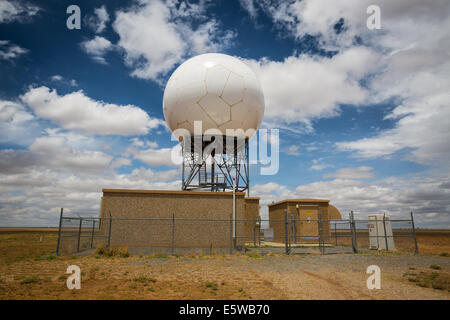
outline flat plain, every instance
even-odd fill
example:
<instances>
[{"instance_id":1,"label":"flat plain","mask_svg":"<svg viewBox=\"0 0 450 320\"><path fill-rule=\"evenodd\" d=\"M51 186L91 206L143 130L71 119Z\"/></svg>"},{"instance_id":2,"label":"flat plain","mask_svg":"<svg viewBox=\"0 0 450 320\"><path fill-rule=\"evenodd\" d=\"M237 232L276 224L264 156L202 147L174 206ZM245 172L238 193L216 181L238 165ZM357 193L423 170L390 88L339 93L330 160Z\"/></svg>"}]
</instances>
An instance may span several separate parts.
<instances>
[{"instance_id":1,"label":"flat plain","mask_svg":"<svg viewBox=\"0 0 450 320\"><path fill-rule=\"evenodd\" d=\"M231 255L192 255L168 256L161 254L148 255L108 256L93 252L84 255L54 256L58 233L53 229L11 229L5 228L0 230L0 299L234 299L443 299L450 300L450 231L418 230L419 255L415 255L410 251L399 250L392 252L367 251L356 254L343 253L322 255L317 253L285 255L281 253L263 252L249 248L248 252ZM69 290L66 286L66 268L74 264L81 268L81 290ZM381 270L381 289L368 290L366 285L367 277L366 270L369 265L378 265Z\"/></svg>"}]
</instances>

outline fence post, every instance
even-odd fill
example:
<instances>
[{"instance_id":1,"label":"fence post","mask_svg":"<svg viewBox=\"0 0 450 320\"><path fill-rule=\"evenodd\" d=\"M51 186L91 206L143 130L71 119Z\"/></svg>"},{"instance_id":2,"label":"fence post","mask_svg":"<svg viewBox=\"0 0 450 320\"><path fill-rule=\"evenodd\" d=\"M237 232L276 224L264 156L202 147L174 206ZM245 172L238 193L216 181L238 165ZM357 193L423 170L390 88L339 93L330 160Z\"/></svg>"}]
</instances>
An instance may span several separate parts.
<instances>
[{"instance_id":1,"label":"fence post","mask_svg":"<svg viewBox=\"0 0 450 320\"><path fill-rule=\"evenodd\" d=\"M253 233L253 243L255 247L256 245L256 232L257 228L256 221L254 222Z\"/></svg>"},{"instance_id":2,"label":"fence post","mask_svg":"<svg viewBox=\"0 0 450 320\"><path fill-rule=\"evenodd\" d=\"M357 247L357 241L356 228L354 219L354 215L353 211L351 211L349 217L350 215L350 224L352 235L352 245L353 253L357 253L358 252Z\"/></svg>"},{"instance_id":3,"label":"fence post","mask_svg":"<svg viewBox=\"0 0 450 320\"><path fill-rule=\"evenodd\" d=\"M112 221L112 216L110 212L109 213L110 216L109 221L110 221L109 225L108 234L107 247L109 250L110 246L111 237Z\"/></svg>"},{"instance_id":4,"label":"fence post","mask_svg":"<svg viewBox=\"0 0 450 320\"><path fill-rule=\"evenodd\" d=\"M385 215L385 213L383 213L383 224L384 232L385 242L386 250L389 250L388 246L388 242L386 230Z\"/></svg>"},{"instance_id":5,"label":"fence post","mask_svg":"<svg viewBox=\"0 0 450 320\"><path fill-rule=\"evenodd\" d=\"M415 246L415 254L418 254L419 253L417 241L415 229L415 227L413 214L412 210L410 213L411 217L411 221L412 227L413 235Z\"/></svg>"},{"instance_id":6,"label":"fence post","mask_svg":"<svg viewBox=\"0 0 450 320\"><path fill-rule=\"evenodd\" d=\"M318 235L319 249L322 255L324 254L323 242L323 238L322 221L322 216L320 212L318 214Z\"/></svg>"},{"instance_id":7,"label":"fence post","mask_svg":"<svg viewBox=\"0 0 450 320\"><path fill-rule=\"evenodd\" d=\"M296 242L296 224L295 213L293 213L291 217L292 223L292 233L293 231L292 240L293 240L292 242L295 246Z\"/></svg>"},{"instance_id":8,"label":"fence post","mask_svg":"<svg viewBox=\"0 0 450 320\"><path fill-rule=\"evenodd\" d=\"M230 239L229 248L229 253L232 254L233 252L233 222L233 215L230 215L230 237L229 241Z\"/></svg>"},{"instance_id":9,"label":"fence post","mask_svg":"<svg viewBox=\"0 0 450 320\"><path fill-rule=\"evenodd\" d=\"M92 232L91 237L91 244L90 246L92 249L93 245L94 234L95 226L95 222L97 221L93 220Z\"/></svg>"},{"instance_id":10,"label":"fence post","mask_svg":"<svg viewBox=\"0 0 450 320\"><path fill-rule=\"evenodd\" d=\"M336 221L334 225L335 233L335 243L336 247L338 245L337 230L337 223Z\"/></svg>"},{"instance_id":11,"label":"fence post","mask_svg":"<svg viewBox=\"0 0 450 320\"><path fill-rule=\"evenodd\" d=\"M257 232L258 242L258 246L262 245L261 244L261 219L262 218L258 217L258 225Z\"/></svg>"},{"instance_id":12,"label":"fence post","mask_svg":"<svg viewBox=\"0 0 450 320\"><path fill-rule=\"evenodd\" d=\"M288 254L290 253L288 239L288 220L287 209L284 210L285 226L285 253Z\"/></svg>"},{"instance_id":13,"label":"fence post","mask_svg":"<svg viewBox=\"0 0 450 320\"><path fill-rule=\"evenodd\" d=\"M81 234L82 222L83 220L80 216L80 221L79 225L78 236L77 251L78 253L80 250L80 242Z\"/></svg>"},{"instance_id":14,"label":"fence post","mask_svg":"<svg viewBox=\"0 0 450 320\"><path fill-rule=\"evenodd\" d=\"M60 215L59 225L58 230L58 235L56 251L56 255L59 255L60 242L61 238L62 218L63 220L63 208L61 208Z\"/></svg>"},{"instance_id":15,"label":"fence post","mask_svg":"<svg viewBox=\"0 0 450 320\"><path fill-rule=\"evenodd\" d=\"M174 215L173 213L172 222L172 230L171 247L171 254L174 255L174 243L175 227L175 220Z\"/></svg>"}]
</instances>

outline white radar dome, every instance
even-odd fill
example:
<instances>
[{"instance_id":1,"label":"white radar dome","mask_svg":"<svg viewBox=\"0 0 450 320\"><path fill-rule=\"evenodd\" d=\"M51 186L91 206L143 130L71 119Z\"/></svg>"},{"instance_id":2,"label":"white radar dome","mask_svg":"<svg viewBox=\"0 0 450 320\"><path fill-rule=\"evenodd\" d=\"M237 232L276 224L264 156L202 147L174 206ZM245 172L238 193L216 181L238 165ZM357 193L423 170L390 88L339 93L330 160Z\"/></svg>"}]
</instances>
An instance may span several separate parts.
<instances>
[{"instance_id":1,"label":"white radar dome","mask_svg":"<svg viewBox=\"0 0 450 320\"><path fill-rule=\"evenodd\" d=\"M245 131L249 129L257 130L262 120L264 112L264 97L258 80L254 72L242 61L234 57L223 54L209 53L196 56L186 61L175 70L168 81L164 92L163 105L164 118L172 132L178 129L186 129L194 136L194 121L202 121L202 134L209 129L219 129L223 135L227 134L226 129L241 129Z\"/></svg>"}]
</instances>

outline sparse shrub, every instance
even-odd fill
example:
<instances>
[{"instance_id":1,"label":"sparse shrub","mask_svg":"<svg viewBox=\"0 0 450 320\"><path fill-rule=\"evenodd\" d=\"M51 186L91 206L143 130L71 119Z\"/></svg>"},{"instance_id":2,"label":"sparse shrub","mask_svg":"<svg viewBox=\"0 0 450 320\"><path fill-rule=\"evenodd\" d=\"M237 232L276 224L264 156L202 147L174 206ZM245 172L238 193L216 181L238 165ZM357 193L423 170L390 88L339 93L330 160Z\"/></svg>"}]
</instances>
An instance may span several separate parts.
<instances>
[{"instance_id":1,"label":"sparse shrub","mask_svg":"<svg viewBox=\"0 0 450 320\"><path fill-rule=\"evenodd\" d=\"M19 283L23 284L28 284L38 282L39 280L38 276L31 276L29 277L28 277L24 279Z\"/></svg>"},{"instance_id":2,"label":"sparse shrub","mask_svg":"<svg viewBox=\"0 0 450 320\"><path fill-rule=\"evenodd\" d=\"M106 248L102 245L96 249L96 258L101 256L112 257L116 256L123 257L129 257L130 255L128 249L129 248Z\"/></svg>"},{"instance_id":3,"label":"sparse shrub","mask_svg":"<svg viewBox=\"0 0 450 320\"><path fill-rule=\"evenodd\" d=\"M419 283L421 282L415 284L417 285L417 286L426 288L428 286L424 283Z\"/></svg>"},{"instance_id":4,"label":"sparse shrub","mask_svg":"<svg viewBox=\"0 0 450 320\"><path fill-rule=\"evenodd\" d=\"M249 253L246 255L250 258L260 258L260 255L256 253Z\"/></svg>"},{"instance_id":5,"label":"sparse shrub","mask_svg":"<svg viewBox=\"0 0 450 320\"><path fill-rule=\"evenodd\" d=\"M56 259L56 256L54 255L49 255L45 256L45 255L43 256L37 256L33 259L36 261L48 260L52 260Z\"/></svg>"},{"instance_id":6,"label":"sparse shrub","mask_svg":"<svg viewBox=\"0 0 450 320\"><path fill-rule=\"evenodd\" d=\"M101 246L98 246L96 250L96 254L101 256L102 255L106 255L107 250L103 245L99 245Z\"/></svg>"},{"instance_id":7,"label":"sparse shrub","mask_svg":"<svg viewBox=\"0 0 450 320\"><path fill-rule=\"evenodd\" d=\"M432 288L435 289L440 290L444 290L444 285L440 283L432 283Z\"/></svg>"},{"instance_id":8,"label":"sparse shrub","mask_svg":"<svg viewBox=\"0 0 450 320\"><path fill-rule=\"evenodd\" d=\"M450 288L449 275L445 273L435 272L422 272L414 277L407 279L411 282L415 282L417 286L436 289L439 290L449 290ZM433 265L435 270L436 265ZM440 270L440 266L438 266Z\"/></svg>"},{"instance_id":9,"label":"sparse shrub","mask_svg":"<svg viewBox=\"0 0 450 320\"><path fill-rule=\"evenodd\" d=\"M119 248L118 253L120 257L126 258L130 256L128 249L129 248Z\"/></svg>"},{"instance_id":10,"label":"sparse shrub","mask_svg":"<svg viewBox=\"0 0 450 320\"><path fill-rule=\"evenodd\" d=\"M440 270L442 269L441 266L437 265L434 265L434 264L430 266L431 269Z\"/></svg>"},{"instance_id":11,"label":"sparse shrub","mask_svg":"<svg viewBox=\"0 0 450 320\"><path fill-rule=\"evenodd\" d=\"M440 256L446 257L450 257L450 254L447 252L443 252L439 254L441 255Z\"/></svg>"},{"instance_id":12,"label":"sparse shrub","mask_svg":"<svg viewBox=\"0 0 450 320\"><path fill-rule=\"evenodd\" d=\"M430 279L433 280L438 276L439 276L439 273L435 272L433 272L432 274L431 272Z\"/></svg>"},{"instance_id":13,"label":"sparse shrub","mask_svg":"<svg viewBox=\"0 0 450 320\"><path fill-rule=\"evenodd\" d=\"M206 287L209 288L214 291L218 290L218 284L215 282L213 282L207 281L205 284Z\"/></svg>"},{"instance_id":14,"label":"sparse shrub","mask_svg":"<svg viewBox=\"0 0 450 320\"><path fill-rule=\"evenodd\" d=\"M119 254L119 249L117 248L110 248L108 252L107 251L107 256L110 257L118 256Z\"/></svg>"},{"instance_id":15,"label":"sparse shrub","mask_svg":"<svg viewBox=\"0 0 450 320\"><path fill-rule=\"evenodd\" d=\"M413 272L407 272L403 274L404 278L406 276L417 276L417 274Z\"/></svg>"},{"instance_id":16,"label":"sparse shrub","mask_svg":"<svg viewBox=\"0 0 450 320\"><path fill-rule=\"evenodd\" d=\"M147 280L148 279L144 276L141 276L133 278L133 281L138 282L146 282Z\"/></svg>"},{"instance_id":17,"label":"sparse shrub","mask_svg":"<svg viewBox=\"0 0 450 320\"><path fill-rule=\"evenodd\" d=\"M100 257L105 256L107 256L109 252L109 249L102 245L98 246L95 252L95 255Z\"/></svg>"},{"instance_id":18,"label":"sparse shrub","mask_svg":"<svg viewBox=\"0 0 450 320\"><path fill-rule=\"evenodd\" d=\"M145 283L150 282L155 283L157 280L153 278L147 277L148 276L141 275L141 276L133 278L133 281L138 282Z\"/></svg>"}]
</instances>

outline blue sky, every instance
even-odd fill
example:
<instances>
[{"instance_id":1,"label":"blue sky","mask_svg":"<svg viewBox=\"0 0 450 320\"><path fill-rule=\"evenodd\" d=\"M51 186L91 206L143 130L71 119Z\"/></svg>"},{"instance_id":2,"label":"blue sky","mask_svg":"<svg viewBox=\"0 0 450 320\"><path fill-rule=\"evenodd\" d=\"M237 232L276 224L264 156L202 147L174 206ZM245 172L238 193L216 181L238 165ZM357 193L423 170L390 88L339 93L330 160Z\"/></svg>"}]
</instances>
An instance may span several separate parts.
<instances>
[{"instance_id":1,"label":"blue sky","mask_svg":"<svg viewBox=\"0 0 450 320\"><path fill-rule=\"evenodd\" d=\"M251 195L261 196L261 215L266 216L266 203L287 198L313 197L330 199L345 215L353 209L360 218L372 213L385 212L395 217L406 217L411 209L416 213L419 227L450 228L449 121L450 53L450 5L445 1L433 0L426 4L415 0L378 1L381 11L381 30L369 30L366 25L368 1L347 0L337 3L328 0L276 1L98 1L26 1L6 0L0 7L0 225L55 225L60 206L77 212L97 212L102 188L180 189L180 168L170 164L170 153L175 144L164 124L162 99L165 83L177 66L190 57L207 52L220 52L239 57L255 71L263 88L266 106L262 127L280 129L280 169L276 175L263 176L255 165L251 172ZM70 30L66 27L67 7L76 3L81 9L81 30Z\"/></svg>"}]
</instances>

